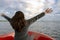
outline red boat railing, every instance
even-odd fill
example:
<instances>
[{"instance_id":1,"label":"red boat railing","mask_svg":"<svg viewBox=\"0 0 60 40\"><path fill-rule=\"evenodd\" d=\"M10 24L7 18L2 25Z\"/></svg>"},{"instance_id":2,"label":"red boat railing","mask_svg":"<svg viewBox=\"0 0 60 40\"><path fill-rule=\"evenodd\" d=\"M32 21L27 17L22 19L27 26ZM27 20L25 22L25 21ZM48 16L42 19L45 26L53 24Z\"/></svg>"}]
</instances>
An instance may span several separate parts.
<instances>
[{"instance_id":1,"label":"red boat railing","mask_svg":"<svg viewBox=\"0 0 60 40\"><path fill-rule=\"evenodd\" d=\"M29 31L28 34L30 36L34 36L34 40L55 40L53 38L47 35L42 33L38 33ZM0 40L14 40L14 33L10 33L8 34L0 35Z\"/></svg>"}]
</instances>

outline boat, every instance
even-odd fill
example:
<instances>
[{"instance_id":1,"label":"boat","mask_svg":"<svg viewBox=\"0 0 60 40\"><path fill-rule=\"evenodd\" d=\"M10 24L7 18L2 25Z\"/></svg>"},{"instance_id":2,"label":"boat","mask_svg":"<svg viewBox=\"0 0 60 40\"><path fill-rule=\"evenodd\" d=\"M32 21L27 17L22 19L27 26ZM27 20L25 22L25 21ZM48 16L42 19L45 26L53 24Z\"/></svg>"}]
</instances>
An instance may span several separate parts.
<instances>
[{"instance_id":1,"label":"boat","mask_svg":"<svg viewBox=\"0 0 60 40\"><path fill-rule=\"evenodd\" d=\"M55 39L51 37L46 34L42 33L40 33L29 31L28 34L30 36L34 35L32 36L34 36L33 40L53 40ZM0 36L0 40L14 40L14 32L12 32L7 34L1 35Z\"/></svg>"}]
</instances>

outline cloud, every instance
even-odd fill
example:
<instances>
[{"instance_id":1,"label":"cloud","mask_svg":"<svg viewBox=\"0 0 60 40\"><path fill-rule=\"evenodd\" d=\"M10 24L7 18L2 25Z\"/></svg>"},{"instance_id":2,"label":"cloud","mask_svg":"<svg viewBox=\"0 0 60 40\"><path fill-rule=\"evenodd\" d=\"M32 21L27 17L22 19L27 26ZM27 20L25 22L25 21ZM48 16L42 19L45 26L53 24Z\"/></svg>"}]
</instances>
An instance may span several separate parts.
<instances>
[{"instance_id":1,"label":"cloud","mask_svg":"<svg viewBox=\"0 0 60 40\"><path fill-rule=\"evenodd\" d=\"M2 12L6 11L12 13L10 14L14 13L11 11L15 11L13 12L20 10L24 12L25 14L25 15L29 16L27 14L27 12L30 16L31 17L36 14L33 13L41 12L44 5L43 2L45 0L39 1L41 0L36 1L38 0L1 0L3 1L0 0L1 3L0 4L1 8L0 6L1 10L0 11L2 10ZM3 3L4 3L4 4L3 5ZM2 5L1 6L1 4L2 4Z\"/></svg>"},{"instance_id":2,"label":"cloud","mask_svg":"<svg viewBox=\"0 0 60 40\"><path fill-rule=\"evenodd\" d=\"M53 8L54 12L53 10L53 15L57 16L56 17L58 16L54 14L58 13L59 11L60 13L59 9L60 11L60 0L58 0L57 4L56 1L57 0L46 0L48 1L44 0L0 0L0 13L3 12L7 15L11 16L9 17L13 16L16 11L21 10L23 12L24 12L26 19L32 18L33 17L37 15L43 11L45 11L42 9L45 9L49 7ZM51 18L47 16L48 18L47 19ZM53 17L54 19L54 16L50 17L52 18ZM51 13L51 15L52 15L52 14ZM0 19L1 19L1 18L0 17Z\"/></svg>"}]
</instances>

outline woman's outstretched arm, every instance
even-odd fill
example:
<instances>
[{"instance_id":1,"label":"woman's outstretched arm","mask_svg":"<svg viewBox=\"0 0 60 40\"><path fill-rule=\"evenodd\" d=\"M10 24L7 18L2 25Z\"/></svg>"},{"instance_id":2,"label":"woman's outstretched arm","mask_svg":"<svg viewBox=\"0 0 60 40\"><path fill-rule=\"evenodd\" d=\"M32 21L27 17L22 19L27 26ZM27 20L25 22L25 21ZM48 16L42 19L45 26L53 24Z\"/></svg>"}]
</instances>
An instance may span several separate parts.
<instances>
[{"instance_id":1,"label":"woman's outstretched arm","mask_svg":"<svg viewBox=\"0 0 60 40\"><path fill-rule=\"evenodd\" d=\"M0 15L2 16L9 21L12 19L7 16L3 14Z\"/></svg>"},{"instance_id":2,"label":"woman's outstretched arm","mask_svg":"<svg viewBox=\"0 0 60 40\"><path fill-rule=\"evenodd\" d=\"M48 8L48 9L45 10L45 12L43 12L32 18L28 20L27 20L29 24L31 24L35 22L37 20L44 16L45 14L53 12L52 11L52 10Z\"/></svg>"},{"instance_id":3,"label":"woman's outstretched arm","mask_svg":"<svg viewBox=\"0 0 60 40\"><path fill-rule=\"evenodd\" d=\"M38 15L28 20L27 20L29 24L35 23L34 22L38 19L39 19L45 15L45 13L43 12Z\"/></svg>"}]
</instances>

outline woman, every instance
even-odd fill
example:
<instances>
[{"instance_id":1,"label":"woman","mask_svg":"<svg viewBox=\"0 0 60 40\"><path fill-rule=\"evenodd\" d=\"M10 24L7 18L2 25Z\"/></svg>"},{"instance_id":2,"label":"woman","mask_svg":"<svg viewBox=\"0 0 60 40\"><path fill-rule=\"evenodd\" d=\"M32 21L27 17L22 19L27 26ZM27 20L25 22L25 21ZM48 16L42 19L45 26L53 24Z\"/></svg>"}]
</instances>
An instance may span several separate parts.
<instances>
[{"instance_id":1,"label":"woman","mask_svg":"<svg viewBox=\"0 0 60 40\"><path fill-rule=\"evenodd\" d=\"M30 25L36 21L38 19L44 16L46 12L47 13L53 12L52 11L52 10L48 8L48 9L45 10L45 12L43 12L36 16L28 20L25 20L25 18L23 12L19 11L18 10L12 18L7 17L6 15L2 14L3 17L7 19L10 23L12 27L15 31L15 35L14 40L33 40L33 38L29 37L27 33L27 31Z\"/></svg>"}]
</instances>

